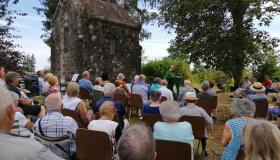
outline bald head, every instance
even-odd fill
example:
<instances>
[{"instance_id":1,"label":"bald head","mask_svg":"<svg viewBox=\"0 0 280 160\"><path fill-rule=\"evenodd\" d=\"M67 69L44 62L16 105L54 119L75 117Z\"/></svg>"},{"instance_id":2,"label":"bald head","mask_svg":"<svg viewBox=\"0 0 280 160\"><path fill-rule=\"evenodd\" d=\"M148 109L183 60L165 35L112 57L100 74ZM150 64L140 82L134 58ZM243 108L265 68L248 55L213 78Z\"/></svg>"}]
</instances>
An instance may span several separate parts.
<instances>
[{"instance_id":1,"label":"bald head","mask_svg":"<svg viewBox=\"0 0 280 160\"><path fill-rule=\"evenodd\" d=\"M162 79L161 82L161 86L167 86L168 85L168 81L166 79Z\"/></svg>"},{"instance_id":2,"label":"bald head","mask_svg":"<svg viewBox=\"0 0 280 160\"><path fill-rule=\"evenodd\" d=\"M191 86L191 81L189 80L184 80L184 86L186 87L187 86Z\"/></svg>"},{"instance_id":3,"label":"bald head","mask_svg":"<svg viewBox=\"0 0 280 160\"><path fill-rule=\"evenodd\" d=\"M82 77L86 79L90 79L90 73L88 71L84 71L82 74Z\"/></svg>"},{"instance_id":4,"label":"bald head","mask_svg":"<svg viewBox=\"0 0 280 160\"><path fill-rule=\"evenodd\" d=\"M60 93L52 93L54 94L50 94L45 100L45 104L47 108L48 111L60 111L62 106L62 99Z\"/></svg>"},{"instance_id":5,"label":"bald head","mask_svg":"<svg viewBox=\"0 0 280 160\"><path fill-rule=\"evenodd\" d=\"M146 127L142 125L133 125L124 132L117 145L117 149L119 156L120 160L151 160L155 159L155 143L152 132Z\"/></svg>"}]
</instances>

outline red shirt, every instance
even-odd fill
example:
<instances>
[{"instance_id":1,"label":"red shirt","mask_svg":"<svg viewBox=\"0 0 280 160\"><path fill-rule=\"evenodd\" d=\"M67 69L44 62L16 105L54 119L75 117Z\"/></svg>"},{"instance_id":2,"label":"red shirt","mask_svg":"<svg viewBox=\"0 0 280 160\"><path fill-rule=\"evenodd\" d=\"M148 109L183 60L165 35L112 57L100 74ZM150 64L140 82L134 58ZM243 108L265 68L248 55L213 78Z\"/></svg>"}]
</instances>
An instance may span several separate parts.
<instances>
[{"instance_id":1,"label":"red shirt","mask_svg":"<svg viewBox=\"0 0 280 160\"><path fill-rule=\"evenodd\" d=\"M270 88L272 85L272 81L270 80L266 80L262 82L263 86L267 87L265 88Z\"/></svg>"}]
</instances>

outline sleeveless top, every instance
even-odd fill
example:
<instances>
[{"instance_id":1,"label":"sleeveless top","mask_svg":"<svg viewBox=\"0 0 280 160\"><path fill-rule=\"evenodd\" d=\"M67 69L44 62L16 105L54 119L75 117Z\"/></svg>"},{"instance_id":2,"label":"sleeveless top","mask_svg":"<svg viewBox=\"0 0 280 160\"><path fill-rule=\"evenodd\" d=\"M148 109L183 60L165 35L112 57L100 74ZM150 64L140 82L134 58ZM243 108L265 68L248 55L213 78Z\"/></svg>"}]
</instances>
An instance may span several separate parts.
<instances>
[{"instance_id":1,"label":"sleeveless top","mask_svg":"<svg viewBox=\"0 0 280 160\"><path fill-rule=\"evenodd\" d=\"M76 109L79 104L82 100L80 98L76 97L68 97L66 94L63 99L63 108L68 109L74 111L76 111Z\"/></svg>"},{"instance_id":2,"label":"sleeveless top","mask_svg":"<svg viewBox=\"0 0 280 160\"><path fill-rule=\"evenodd\" d=\"M227 145L221 158L221 160L235 160L236 158L241 145L244 145L242 134L244 126L251 120L253 119L249 118L235 118L237 119L228 120L226 124L228 125L231 130L232 138L228 145Z\"/></svg>"}]
</instances>

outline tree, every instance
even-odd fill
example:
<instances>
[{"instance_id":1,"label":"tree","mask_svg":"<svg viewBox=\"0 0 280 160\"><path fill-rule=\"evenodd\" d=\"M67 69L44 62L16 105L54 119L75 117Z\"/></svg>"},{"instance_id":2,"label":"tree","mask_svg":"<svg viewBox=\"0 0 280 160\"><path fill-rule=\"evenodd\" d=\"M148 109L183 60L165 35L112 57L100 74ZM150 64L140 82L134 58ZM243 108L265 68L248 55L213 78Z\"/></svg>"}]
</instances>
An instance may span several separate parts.
<instances>
[{"instance_id":1,"label":"tree","mask_svg":"<svg viewBox=\"0 0 280 160\"><path fill-rule=\"evenodd\" d=\"M253 73L255 77L256 77L258 81L262 82L264 80L264 76L267 75L268 75L272 78L277 78L277 72L280 68L278 65L277 67L277 57L273 56L269 57L263 61L263 62L259 64L254 66L253 69Z\"/></svg>"},{"instance_id":2,"label":"tree","mask_svg":"<svg viewBox=\"0 0 280 160\"><path fill-rule=\"evenodd\" d=\"M171 52L171 56L176 57L181 57L185 55L190 55L190 62L197 64L205 63L215 69L223 71L227 73L232 73L236 83L239 84L242 77L242 70L251 63L260 63L263 58L274 54L274 50L278 45L279 39L273 38L265 31L255 27L256 22L261 26L269 26L274 17L279 11L279 0L194 0L150 0L151 5L158 7L160 24L164 25L167 28L173 29L177 35L171 47L171 49L175 47L181 52Z\"/></svg>"},{"instance_id":3,"label":"tree","mask_svg":"<svg viewBox=\"0 0 280 160\"><path fill-rule=\"evenodd\" d=\"M52 35L52 30L51 21L55 13L57 7L60 0L39 0L41 3L43 7L42 8L34 7L34 8L38 13L38 14L46 16L46 20L42 22L44 27L42 28L45 32L41 37L47 45L51 46L52 42L53 42ZM140 24L146 24L148 23L155 18L155 14L149 12L145 9L141 9L137 6L143 1L133 0L102 0L115 4L122 5L125 7L125 9L129 11L131 15L132 15L137 19ZM142 29L140 35L141 40L150 38L151 35L152 34L143 28ZM124 3L122 4L121 1Z\"/></svg>"},{"instance_id":4,"label":"tree","mask_svg":"<svg viewBox=\"0 0 280 160\"><path fill-rule=\"evenodd\" d=\"M23 64L23 68L24 72L33 73L35 73L35 68L36 60L34 54L30 55L26 55L24 58Z\"/></svg>"},{"instance_id":5,"label":"tree","mask_svg":"<svg viewBox=\"0 0 280 160\"><path fill-rule=\"evenodd\" d=\"M8 6L12 3L15 4L19 1L17 0L1 0L0 3L0 22L1 20L0 27L0 65L5 67L7 70L11 70L16 71L20 73L24 73L25 69L24 63L24 59L26 58L23 52L18 51L17 49L19 46L15 44L14 43L14 39L19 38L20 38L20 36L14 35L10 32L14 30L14 28L12 25L14 21L14 19L18 16L23 16L27 14L23 13L20 13L14 10L10 10Z\"/></svg>"}]
</instances>

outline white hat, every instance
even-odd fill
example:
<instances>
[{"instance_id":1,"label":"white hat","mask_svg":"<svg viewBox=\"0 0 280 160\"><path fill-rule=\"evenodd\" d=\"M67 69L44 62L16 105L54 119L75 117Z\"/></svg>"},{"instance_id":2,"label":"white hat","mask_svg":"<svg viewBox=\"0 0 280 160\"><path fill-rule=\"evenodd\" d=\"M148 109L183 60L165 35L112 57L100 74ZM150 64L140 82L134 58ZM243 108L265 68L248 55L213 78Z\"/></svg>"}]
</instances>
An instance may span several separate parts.
<instances>
[{"instance_id":1,"label":"white hat","mask_svg":"<svg viewBox=\"0 0 280 160\"><path fill-rule=\"evenodd\" d=\"M254 84L250 86L250 89L256 92L263 92L267 89L261 84L263 83L257 82L254 83Z\"/></svg>"},{"instance_id":2,"label":"white hat","mask_svg":"<svg viewBox=\"0 0 280 160\"><path fill-rule=\"evenodd\" d=\"M185 97L184 99L187 100L197 100L198 99L195 92L186 92Z\"/></svg>"}]
</instances>

